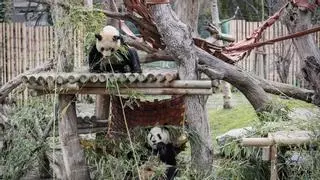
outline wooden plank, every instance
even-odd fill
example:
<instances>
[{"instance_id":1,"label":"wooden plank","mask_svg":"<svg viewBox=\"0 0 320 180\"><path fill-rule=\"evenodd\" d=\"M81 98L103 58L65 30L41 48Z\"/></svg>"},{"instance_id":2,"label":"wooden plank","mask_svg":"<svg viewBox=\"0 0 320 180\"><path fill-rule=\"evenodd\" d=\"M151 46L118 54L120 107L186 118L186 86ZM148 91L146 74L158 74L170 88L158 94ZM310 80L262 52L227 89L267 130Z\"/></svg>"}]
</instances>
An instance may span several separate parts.
<instances>
[{"instance_id":1,"label":"wooden plank","mask_svg":"<svg viewBox=\"0 0 320 180\"><path fill-rule=\"evenodd\" d=\"M50 28L50 58L54 58L55 56L55 50L56 45L55 44L54 32L54 28L52 25ZM54 44L55 46L53 46Z\"/></svg>"},{"instance_id":2,"label":"wooden plank","mask_svg":"<svg viewBox=\"0 0 320 180\"><path fill-rule=\"evenodd\" d=\"M49 54L48 47L48 26L45 26L44 29L44 57L45 61L48 61L49 60L49 56L48 52Z\"/></svg>"},{"instance_id":3,"label":"wooden plank","mask_svg":"<svg viewBox=\"0 0 320 180\"><path fill-rule=\"evenodd\" d=\"M45 27L41 26L39 28L39 53L40 63L39 65L43 64L44 60L44 28Z\"/></svg>"},{"instance_id":4,"label":"wooden plank","mask_svg":"<svg viewBox=\"0 0 320 180\"><path fill-rule=\"evenodd\" d=\"M17 23L12 23L12 45L13 49L12 54L12 78L16 77L17 75L17 56L18 52L16 35L17 33L16 34L17 27L16 29Z\"/></svg>"},{"instance_id":5,"label":"wooden plank","mask_svg":"<svg viewBox=\"0 0 320 180\"><path fill-rule=\"evenodd\" d=\"M17 48L15 62L16 73L15 77L22 73L21 69L22 59L23 59L21 55L21 23L15 23L15 34L16 50ZM17 96L17 101L19 105L22 105L23 95L24 94L20 91Z\"/></svg>"},{"instance_id":6,"label":"wooden plank","mask_svg":"<svg viewBox=\"0 0 320 180\"><path fill-rule=\"evenodd\" d=\"M18 54L18 75L22 73L23 72L22 70L23 54L22 49L23 51L22 44L22 32L21 34L22 30L22 23L18 23L17 30L18 30L17 33L17 42L18 42L17 44L19 53Z\"/></svg>"},{"instance_id":7,"label":"wooden plank","mask_svg":"<svg viewBox=\"0 0 320 180\"><path fill-rule=\"evenodd\" d=\"M22 49L23 47L22 51L23 55L22 66L22 71L25 72L27 71L27 61L29 61L29 57L27 53L27 42L28 40L27 35L27 31L26 24L24 23L22 23ZM25 103L26 103L28 99L28 92L26 88L23 93L24 104Z\"/></svg>"},{"instance_id":8,"label":"wooden plank","mask_svg":"<svg viewBox=\"0 0 320 180\"><path fill-rule=\"evenodd\" d=\"M11 53L12 55L12 46L11 41L12 43L11 39L12 41L12 31L11 24L10 22L7 26L7 36L8 34L7 38L8 42L7 40L7 45L8 57L7 61L8 65L7 73L8 75L8 79L7 79L8 81L11 80L12 70L11 66L12 66L11 62L12 60Z\"/></svg>"},{"instance_id":9,"label":"wooden plank","mask_svg":"<svg viewBox=\"0 0 320 180\"><path fill-rule=\"evenodd\" d=\"M74 61L73 59L74 64L74 68L78 67L78 61L77 63L78 59L77 48L77 42L76 44L77 38L76 40L77 35L77 31L75 30L71 32L71 37L73 38L68 41L70 42L72 47L73 47L73 55Z\"/></svg>"},{"instance_id":10,"label":"wooden plank","mask_svg":"<svg viewBox=\"0 0 320 180\"><path fill-rule=\"evenodd\" d=\"M29 40L28 38L29 44L29 56L30 54L29 58L28 69L32 69L36 66L34 65L35 63L35 54L34 50L35 52L34 41L34 28L32 27L27 28L29 29Z\"/></svg>"},{"instance_id":11,"label":"wooden plank","mask_svg":"<svg viewBox=\"0 0 320 180\"><path fill-rule=\"evenodd\" d=\"M120 93L123 94L132 94L132 92L139 93L146 95L211 95L212 93L212 89L198 89L166 88L158 88L154 89L142 88L130 88L132 89L124 88L120 88ZM39 86L38 87L34 86L30 86L30 92L32 96L39 96L47 94L52 94L57 92L59 94L104 94L117 93L104 88L80 88L76 86L73 87L69 86L68 88L62 87L57 89L57 91L53 89L44 89L43 87ZM38 89L36 90L33 89Z\"/></svg>"},{"instance_id":12,"label":"wooden plank","mask_svg":"<svg viewBox=\"0 0 320 180\"><path fill-rule=\"evenodd\" d=\"M35 28L35 59L36 61L35 66L39 66L40 65L40 61L39 50L40 52L39 48L40 50L39 45L39 27L35 27L34 30Z\"/></svg>"},{"instance_id":13,"label":"wooden plank","mask_svg":"<svg viewBox=\"0 0 320 180\"><path fill-rule=\"evenodd\" d=\"M4 57L4 76L3 80L5 84L7 81L8 76L7 75L7 65L8 67L7 59L8 61L7 52L7 47L8 43L7 38L8 33L7 30L7 24L3 24L3 27L2 28L4 33L3 36L4 42L3 46L4 52L3 51Z\"/></svg>"},{"instance_id":14,"label":"wooden plank","mask_svg":"<svg viewBox=\"0 0 320 180\"><path fill-rule=\"evenodd\" d=\"M277 147L276 145L272 145L270 148L271 161L270 172L271 173L270 180L278 180L277 162Z\"/></svg>"},{"instance_id":15,"label":"wooden plank","mask_svg":"<svg viewBox=\"0 0 320 180\"><path fill-rule=\"evenodd\" d=\"M0 85L3 85L4 83L4 67L5 69L4 64L4 50L3 46L4 42L3 43L4 39L3 36L4 32L2 28L3 27L3 23L0 23L0 74L1 78L0 76L1 80Z\"/></svg>"}]
</instances>

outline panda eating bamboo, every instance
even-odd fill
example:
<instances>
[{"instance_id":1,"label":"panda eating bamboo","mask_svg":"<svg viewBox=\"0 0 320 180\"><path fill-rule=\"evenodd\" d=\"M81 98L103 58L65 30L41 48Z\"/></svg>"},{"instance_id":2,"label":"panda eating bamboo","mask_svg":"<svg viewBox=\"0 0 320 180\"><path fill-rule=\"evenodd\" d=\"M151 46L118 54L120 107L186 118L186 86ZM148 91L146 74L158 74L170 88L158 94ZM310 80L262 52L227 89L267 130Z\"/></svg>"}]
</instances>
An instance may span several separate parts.
<instances>
[{"instance_id":1,"label":"panda eating bamboo","mask_svg":"<svg viewBox=\"0 0 320 180\"><path fill-rule=\"evenodd\" d=\"M131 72L140 73L142 72L138 55L136 50L127 46L124 42L119 32L115 27L109 25L105 26L101 32L95 35L96 40L95 44L93 44L89 54L89 72L98 73L106 72L125 73Z\"/></svg>"}]
</instances>

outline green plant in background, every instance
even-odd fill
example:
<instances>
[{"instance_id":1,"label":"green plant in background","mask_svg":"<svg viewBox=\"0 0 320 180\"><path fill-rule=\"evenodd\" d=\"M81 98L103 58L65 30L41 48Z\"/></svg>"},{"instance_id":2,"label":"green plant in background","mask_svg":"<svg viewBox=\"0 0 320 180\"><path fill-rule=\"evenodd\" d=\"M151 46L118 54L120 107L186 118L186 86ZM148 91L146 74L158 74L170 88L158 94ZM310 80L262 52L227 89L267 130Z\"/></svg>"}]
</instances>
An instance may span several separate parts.
<instances>
[{"instance_id":1,"label":"green plant in background","mask_svg":"<svg viewBox=\"0 0 320 180\"><path fill-rule=\"evenodd\" d=\"M95 11L91 11L86 9L81 6L80 1L76 1L72 3L71 7L68 12L68 16L65 16L63 19L59 20L56 24L57 28L61 27L63 26L68 27L74 31L76 31L81 32L84 38L84 40L85 52L89 52L89 50L91 46L95 41L96 40L94 35L98 32L105 26L107 18L102 12Z\"/></svg>"},{"instance_id":2,"label":"green plant in background","mask_svg":"<svg viewBox=\"0 0 320 180\"><path fill-rule=\"evenodd\" d=\"M10 14L12 14L13 1L7 0L1 0L0 3L0 22L6 22L10 20Z\"/></svg>"},{"instance_id":3,"label":"green plant in background","mask_svg":"<svg viewBox=\"0 0 320 180\"><path fill-rule=\"evenodd\" d=\"M314 140L311 146L310 145L306 145L295 147L278 147L278 173L281 179L318 179L320 172L319 160L320 154L319 148L314 148L319 145L319 136L320 128L319 117L316 117L307 121L298 119L290 119L289 114L293 107L300 107L301 103L295 100L291 100L290 103L285 100L276 100L272 102L273 108L269 112L260 114L258 119L257 116L251 123L244 125L246 126L250 125L254 129L254 133L248 136L259 137L265 137L269 133L280 131L304 130L312 132L314 136ZM261 149L253 147L244 147L240 146L239 141L241 139L229 139L220 149L219 155L221 156L217 162L216 172L215 172L217 179L269 179L270 171L270 162L261 160ZM291 108L290 108L285 104L290 104ZM240 116L247 113L239 113Z\"/></svg>"},{"instance_id":4,"label":"green plant in background","mask_svg":"<svg viewBox=\"0 0 320 180\"><path fill-rule=\"evenodd\" d=\"M10 122L9 121L10 126L5 137L7 143L7 147L3 151L0 156L1 160L1 165L4 165L3 176L4 179L18 179L21 177L23 177L26 172L34 167L37 163L39 152L48 148L46 141L41 140L41 136L46 128L49 122L53 118L53 104L49 101L44 102L39 98L34 98L24 105L13 109L9 116Z\"/></svg>"}]
</instances>

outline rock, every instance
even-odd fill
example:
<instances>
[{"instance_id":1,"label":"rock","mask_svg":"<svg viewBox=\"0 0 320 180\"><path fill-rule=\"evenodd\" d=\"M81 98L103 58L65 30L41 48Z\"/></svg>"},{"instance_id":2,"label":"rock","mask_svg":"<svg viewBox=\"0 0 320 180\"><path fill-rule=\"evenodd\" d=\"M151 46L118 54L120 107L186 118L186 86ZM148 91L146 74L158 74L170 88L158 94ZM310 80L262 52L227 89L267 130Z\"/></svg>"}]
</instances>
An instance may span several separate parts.
<instances>
[{"instance_id":1,"label":"rock","mask_svg":"<svg viewBox=\"0 0 320 180\"><path fill-rule=\"evenodd\" d=\"M223 146L227 143L226 142L231 140L238 139L245 137L253 133L254 131L255 130L251 127L245 127L243 128L233 129L229 131L222 135L216 137L216 140L219 146Z\"/></svg>"}]
</instances>

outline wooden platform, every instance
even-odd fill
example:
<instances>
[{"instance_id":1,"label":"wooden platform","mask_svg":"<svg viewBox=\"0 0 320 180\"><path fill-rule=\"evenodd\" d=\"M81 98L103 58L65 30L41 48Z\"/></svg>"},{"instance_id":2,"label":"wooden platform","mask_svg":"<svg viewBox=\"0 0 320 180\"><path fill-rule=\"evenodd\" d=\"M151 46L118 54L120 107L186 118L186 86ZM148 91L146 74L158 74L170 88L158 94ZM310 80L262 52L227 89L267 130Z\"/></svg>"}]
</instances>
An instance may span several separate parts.
<instances>
[{"instance_id":1,"label":"wooden platform","mask_svg":"<svg viewBox=\"0 0 320 180\"><path fill-rule=\"evenodd\" d=\"M27 86L31 95L36 96L53 93L62 94L116 94L118 86L121 94L127 94L138 93L148 95L179 95L184 94L191 95L189 94L207 95L212 94L212 82L209 80L179 80L177 73L99 73L43 73L28 75L22 77L23 81Z\"/></svg>"}]
</instances>

